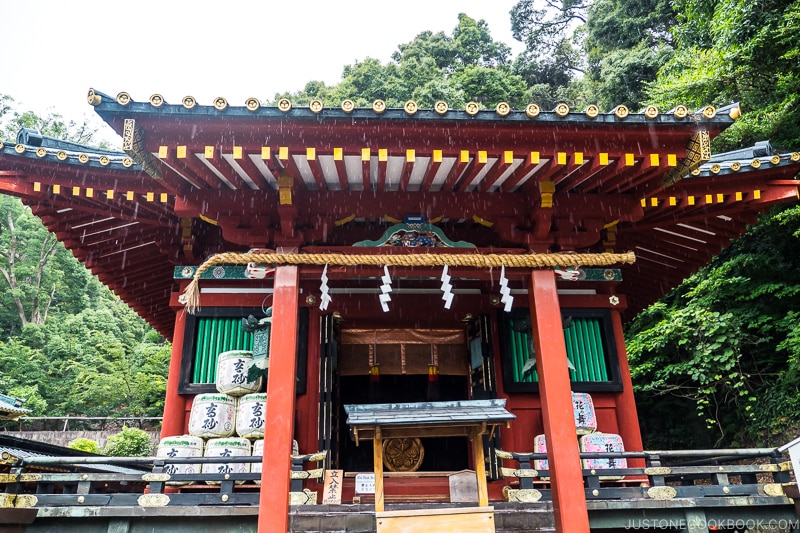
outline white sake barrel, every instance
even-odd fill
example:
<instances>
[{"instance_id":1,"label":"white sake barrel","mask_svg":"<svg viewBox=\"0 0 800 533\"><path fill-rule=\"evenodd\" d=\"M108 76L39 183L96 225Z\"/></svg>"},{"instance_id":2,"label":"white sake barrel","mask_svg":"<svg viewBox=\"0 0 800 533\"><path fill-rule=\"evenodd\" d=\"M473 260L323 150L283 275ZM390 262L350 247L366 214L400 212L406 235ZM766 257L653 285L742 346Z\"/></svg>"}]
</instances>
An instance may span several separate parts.
<instances>
[{"instance_id":1,"label":"white sake barrel","mask_svg":"<svg viewBox=\"0 0 800 533\"><path fill-rule=\"evenodd\" d=\"M156 457L165 458L202 457L203 455L204 442L202 438L190 435L183 435L181 436L164 437L160 441L156 453ZM196 474L201 472L201 464L171 464L167 463L164 468L164 472L170 474ZM167 482L171 485L189 484L191 482Z\"/></svg>"},{"instance_id":2,"label":"white sake barrel","mask_svg":"<svg viewBox=\"0 0 800 533\"><path fill-rule=\"evenodd\" d=\"M259 439L253 442L252 455L254 457L263 457L264 439ZM251 473L256 473L260 474L262 471L262 462L251 463ZM292 455L299 455L299 447L297 441L293 439L292 448ZM257 484L261 483L260 479L255 479Z\"/></svg>"},{"instance_id":3,"label":"white sake barrel","mask_svg":"<svg viewBox=\"0 0 800 533\"><path fill-rule=\"evenodd\" d=\"M233 435L235 428L236 398L228 395L216 393L198 394L194 399L189 420L189 431L190 435L206 438L219 438Z\"/></svg>"},{"instance_id":4,"label":"white sake barrel","mask_svg":"<svg viewBox=\"0 0 800 533\"><path fill-rule=\"evenodd\" d=\"M221 393L228 394L234 396L240 396L251 393L259 392L262 387L262 378L260 377L255 381L248 381L248 374L253 363L252 355L252 351L236 350L219 353L217 362L216 385L217 390Z\"/></svg>"},{"instance_id":5,"label":"white sake barrel","mask_svg":"<svg viewBox=\"0 0 800 533\"><path fill-rule=\"evenodd\" d=\"M265 435L265 414L267 397L266 393L252 393L239 398L238 403L236 421L236 434L242 437L252 439L262 439Z\"/></svg>"},{"instance_id":6,"label":"white sake barrel","mask_svg":"<svg viewBox=\"0 0 800 533\"><path fill-rule=\"evenodd\" d=\"M254 441L252 451L252 456L257 457L255 456L263 457L264 438ZM255 463L251 463L251 473L256 473L261 474L262 470L262 462L257 462ZM255 483L260 485L261 481L259 477L255 482Z\"/></svg>"},{"instance_id":7,"label":"white sake barrel","mask_svg":"<svg viewBox=\"0 0 800 533\"><path fill-rule=\"evenodd\" d=\"M204 457L217 457L224 458L224 461L220 463L207 463L202 465L202 472L206 474L211 473L230 474L250 472L250 463L244 462L235 462L235 457L249 457L251 454L251 445L249 440L241 437L228 437L224 438L209 439L206 443ZM208 481L209 484L218 484L220 481ZM245 481L239 481L240 484Z\"/></svg>"}]
</instances>

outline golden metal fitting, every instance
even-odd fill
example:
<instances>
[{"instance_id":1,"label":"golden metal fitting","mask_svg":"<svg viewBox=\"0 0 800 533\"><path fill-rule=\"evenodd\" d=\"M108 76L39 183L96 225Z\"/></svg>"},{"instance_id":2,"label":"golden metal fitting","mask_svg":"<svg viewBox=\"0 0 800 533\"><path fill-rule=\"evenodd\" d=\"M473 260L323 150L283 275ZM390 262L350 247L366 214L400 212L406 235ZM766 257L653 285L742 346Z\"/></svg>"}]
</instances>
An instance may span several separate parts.
<instances>
[{"instance_id":1,"label":"golden metal fitting","mask_svg":"<svg viewBox=\"0 0 800 533\"><path fill-rule=\"evenodd\" d=\"M718 164L714 164L710 167L710 171L714 174L718 174L720 172L721 168L722 167Z\"/></svg>"},{"instance_id":2,"label":"golden metal fitting","mask_svg":"<svg viewBox=\"0 0 800 533\"><path fill-rule=\"evenodd\" d=\"M185 96L182 100L182 105L187 109L191 109L195 107L197 103L195 98L191 96Z\"/></svg>"},{"instance_id":3,"label":"golden metal fitting","mask_svg":"<svg viewBox=\"0 0 800 533\"><path fill-rule=\"evenodd\" d=\"M285 113L286 113L291 110L292 105L290 100L286 98L281 98L278 102L277 106L279 110Z\"/></svg>"},{"instance_id":4,"label":"golden metal fitting","mask_svg":"<svg viewBox=\"0 0 800 533\"><path fill-rule=\"evenodd\" d=\"M254 97L249 97L245 102L245 106L249 111L253 112L259 109L260 107L260 103L258 99Z\"/></svg>"},{"instance_id":5,"label":"golden metal fitting","mask_svg":"<svg viewBox=\"0 0 800 533\"><path fill-rule=\"evenodd\" d=\"M688 114L688 108L683 105L679 105L673 109L673 116L678 119L683 119L684 117L685 119Z\"/></svg>"},{"instance_id":6,"label":"golden metal fitting","mask_svg":"<svg viewBox=\"0 0 800 533\"><path fill-rule=\"evenodd\" d=\"M772 157L770 161L772 165L777 165L780 163L781 159L782 158L778 155L776 155Z\"/></svg>"},{"instance_id":7,"label":"golden metal fitting","mask_svg":"<svg viewBox=\"0 0 800 533\"><path fill-rule=\"evenodd\" d=\"M312 112L316 114L318 114L323 110L324 106L322 101L318 99L314 99L309 103L309 107Z\"/></svg>"},{"instance_id":8,"label":"golden metal fitting","mask_svg":"<svg viewBox=\"0 0 800 533\"><path fill-rule=\"evenodd\" d=\"M715 107L710 105L704 107L701 111L702 117L708 120L713 119L716 115L717 112Z\"/></svg>"},{"instance_id":9,"label":"golden metal fitting","mask_svg":"<svg viewBox=\"0 0 800 533\"><path fill-rule=\"evenodd\" d=\"M758 168L760 167L762 163L760 159L753 159L750 164L752 165L750 166L754 168Z\"/></svg>"},{"instance_id":10,"label":"golden metal fitting","mask_svg":"<svg viewBox=\"0 0 800 533\"><path fill-rule=\"evenodd\" d=\"M117 94L116 99L117 103L121 105L126 106L131 102L131 98L128 92L121 92Z\"/></svg>"},{"instance_id":11,"label":"golden metal fitting","mask_svg":"<svg viewBox=\"0 0 800 533\"><path fill-rule=\"evenodd\" d=\"M385 111L386 107L386 104L384 100L378 99L372 103L372 110L377 114L381 114Z\"/></svg>"},{"instance_id":12,"label":"golden metal fitting","mask_svg":"<svg viewBox=\"0 0 800 533\"><path fill-rule=\"evenodd\" d=\"M530 118L535 118L540 114L541 110L540 106L535 103L531 103L526 106L525 113Z\"/></svg>"},{"instance_id":13,"label":"golden metal fitting","mask_svg":"<svg viewBox=\"0 0 800 533\"><path fill-rule=\"evenodd\" d=\"M14 150L19 154L21 154L25 152L25 145L21 144L16 144Z\"/></svg>"},{"instance_id":14,"label":"golden metal fitting","mask_svg":"<svg viewBox=\"0 0 800 533\"><path fill-rule=\"evenodd\" d=\"M89 104L93 106L95 106L99 105L102 101L102 97L94 92L94 90L90 88L88 92L87 99Z\"/></svg>"},{"instance_id":15,"label":"golden metal fitting","mask_svg":"<svg viewBox=\"0 0 800 533\"><path fill-rule=\"evenodd\" d=\"M614 110L614 114L618 119L622 119L626 118L629 114L629 109L624 105L618 105Z\"/></svg>"},{"instance_id":16,"label":"golden metal fitting","mask_svg":"<svg viewBox=\"0 0 800 533\"><path fill-rule=\"evenodd\" d=\"M508 115L510 113L511 109L509 104L505 102L501 102L497 104L495 111L497 115L504 117Z\"/></svg>"},{"instance_id":17,"label":"golden metal fitting","mask_svg":"<svg viewBox=\"0 0 800 533\"><path fill-rule=\"evenodd\" d=\"M99 163L104 166L107 166L110 162L110 160L108 156L102 155L99 159Z\"/></svg>"},{"instance_id":18,"label":"golden metal fitting","mask_svg":"<svg viewBox=\"0 0 800 533\"><path fill-rule=\"evenodd\" d=\"M85 164L89 162L89 157L87 154L83 153L78 156L79 163L80 162L84 164Z\"/></svg>"},{"instance_id":19,"label":"golden metal fitting","mask_svg":"<svg viewBox=\"0 0 800 533\"><path fill-rule=\"evenodd\" d=\"M586 108L584 112L587 117L593 119L597 117L599 113L599 109L597 105L593 104L591 104Z\"/></svg>"},{"instance_id":20,"label":"golden metal fitting","mask_svg":"<svg viewBox=\"0 0 800 533\"><path fill-rule=\"evenodd\" d=\"M164 99L162 95L158 94L152 94L149 100L150 104L154 107L159 107L163 105L164 103Z\"/></svg>"},{"instance_id":21,"label":"golden metal fitting","mask_svg":"<svg viewBox=\"0 0 800 533\"><path fill-rule=\"evenodd\" d=\"M122 159L122 164L127 168L131 167L133 165L133 161L132 158L128 157L126 157Z\"/></svg>"},{"instance_id":22,"label":"golden metal fitting","mask_svg":"<svg viewBox=\"0 0 800 533\"><path fill-rule=\"evenodd\" d=\"M558 104L554 110L555 114L560 117L565 117L569 114L570 110L568 105L567 104L562 102Z\"/></svg>"},{"instance_id":23,"label":"golden metal fitting","mask_svg":"<svg viewBox=\"0 0 800 533\"><path fill-rule=\"evenodd\" d=\"M475 102L471 101L466 104L465 111L468 115L473 116L474 116L478 113L479 109L479 105Z\"/></svg>"},{"instance_id":24,"label":"golden metal fitting","mask_svg":"<svg viewBox=\"0 0 800 533\"><path fill-rule=\"evenodd\" d=\"M227 108L228 104L226 99L223 97L218 97L213 100L213 105L216 109L221 111Z\"/></svg>"},{"instance_id":25,"label":"golden metal fitting","mask_svg":"<svg viewBox=\"0 0 800 533\"><path fill-rule=\"evenodd\" d=\"M737 161L735 162L733 162L730 167L732 171L739 171L741 168L741 163Z\"/></svg>"},{"instance_id":26,"label":"golden metal fitting","mask_svg":"<svg viewBox=\"0 0 800 533\"><path fill-rule=\"evenodd\" d=\"M448 104L444 101L439 101L435 102L434 108L435 112L439 114L440 115L444 115L449 109L449 108Z\"/></svg>"},{"instance_id":27,"label":"golden metal fitting","mask_svg":"<svg viewBox=\"0 0 800 533\"><path fill-rule=\"evenodd\" d=\"M404 111L409 115L415 115L418 110L418 106L416 102L412 100L408 100L404 105Z\"/></svg>"},{"instance_id":28,"label":"golden metal fitting","mask_svg":"<svg viewBox=\"0 0 800 533\"><path fill-rule=\"evenodd\" d=\"M644 113L645 117L649 119L654 119L658 117L659 111L657 107L652 105L645 107Z\"/></svg>"},{"instance_id":29,"label":"golden metal fitting","mask_svg":"<svg viewBox=\"0 0 800 533\"><path fill-rule=\"evenodd\" d=\"M47 154L46 148L40 147L36 149L36 155L41 158L41 157L45 157Z\"/></svg>"},{"instance_id":30,"label":"golden metal fitting","mask_svg":"<svg viewBox=\"0 0 800 533\"><path fill-rule=\"evenodd\" d=\"M56 153L57 160L58 159L62 161L67 159L67 154L65 151L61 150Z\"/></svg>"},{"instance_id":31,"label":"golden metal fitting","mask_svg":"<svg viewBox=\"0 0 800 533\"><path fill-rule=\"evenodd\" d=\"M355 108L355 104L352 100L348 99L347 99L343 101L341 105L341 109L346 113L351 113Z\"/></svg>"}]
</instances>

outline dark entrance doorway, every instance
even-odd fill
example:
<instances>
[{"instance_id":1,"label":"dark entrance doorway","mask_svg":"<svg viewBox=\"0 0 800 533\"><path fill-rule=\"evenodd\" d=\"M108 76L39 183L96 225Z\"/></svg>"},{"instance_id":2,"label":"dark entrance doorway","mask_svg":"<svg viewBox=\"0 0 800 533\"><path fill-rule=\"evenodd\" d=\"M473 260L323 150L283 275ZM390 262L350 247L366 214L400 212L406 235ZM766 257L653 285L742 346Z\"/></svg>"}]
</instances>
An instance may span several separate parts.
<instances>
[{"instance_id":1,"label":"dark entrance doorway","mask_svg":"<svg viewBox=\"0 0 800 533\"><path fill-rule=\"evenodd\" d=\"M386 329L382 330L342 330L340 337L337 383L339 404L336 408L338 413L339 447L339 467L347 471L373 471L373 448L363 443L357 446L350 437L343 406L351 404L405 403L464 400L470 395L469 358L464 330L439 330L425 331L406 329ZM456 471L468 468L468 442L464 437L419 439L425 454L413 471Z\"/></svg>"}]
</instances>

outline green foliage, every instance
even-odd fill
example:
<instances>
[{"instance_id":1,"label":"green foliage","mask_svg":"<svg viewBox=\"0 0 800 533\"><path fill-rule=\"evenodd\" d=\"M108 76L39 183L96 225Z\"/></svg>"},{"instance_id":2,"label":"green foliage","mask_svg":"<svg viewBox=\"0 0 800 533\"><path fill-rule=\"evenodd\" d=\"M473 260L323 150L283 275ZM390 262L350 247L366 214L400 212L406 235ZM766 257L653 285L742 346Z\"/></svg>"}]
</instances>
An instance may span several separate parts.
<instances>
[{"instance_id":1,"label":"green foliage","mask_svg":"<svg viewBox=\"0 0 800 533\"><path fill-rule=\"evenodd\" d=\"M770 139L777 146L796 147L800 142L800 128L797 117L800 88L800 46L796 38L800 25L800 2L789 2L730 0L722 2L710 2L706 0L680 0L675 3L676 12L681 14L678 23L673 29L678 47L673 57L664 65L657 79L648 84L647 92L652 103L668 108L680 103L692 107L710 104L723 104L735 101L740 103L747 117L724 133L715 145L715 149L725 149L756 140Z\"/></svg>"},{"instance_id":2,"label":"green foliage","mask_svg":"<svg viewBox=\"0 0 800 533\"><path fill-rule=\"evenodd\" d=\"M89 453L98 454L102 453L99 443L91 439L83 438L77 438L70 441L67 445L67 447L72 449L81 451Z\"/></svg>"},{"instance_id":3,"label":"green foliage","mask_svg":"<svg viewBox=\"0 0 800 533\"><path fill-rule=\"evenodd\" d=\"M12 397L25 399L24 408L31 411L27 416L43 416L47 414L47 402L40 393L38 383L31 385L18 385L5 390L6 394Z\"/></svg>"},{"instance_id":4,"label":"green foliage","mask_svg":"<svg viewBox=\"0 0 800 533\"><path fill-rule=\"evenodd\" d=\"M140 429L124 426L121 432L111 435L103 451L105 455L117 457L144 457L152 455L153 449L153 445L147 432Z\"/></svg>"},{"instance_id":5,"label":"green foliage","mask_svg":"<svg viewBox=\"0 0 800 533\"><path fill-rule=\"evenodd\" d=\"M384 100L389 107L400 108L410 99L422 107L431 107L441 99L454 108L463 108L468 101L473 100L491 108L503 100L517 107L526 105L525 96L526 84L522 77L511 72L510 49L507 45L493 40L485 21L473 19L461 13L452 34L421 32L411 42L399 45L390 62L384 65L378 59L366 58L344 67L341 81L332 87L317 81L309 82L302 91L275 95L275 101L286 96L296 105L304 105L316 98L328 106L338 106L346 99L352 99L358 107L369 107L375 99Z\"/></svg>"},{"instance_id":6,"label":"green foliage","mask_svg":"<svg viewBox=\"0 0 800 533\"><path fill-rule=\"evenodd\" d=\"M635 389L644 401L677 401L694 406L697 414L707 425L709 439L730 445L746 443L776 443L775 437L796 426L796 415L800 402L797 383L800 376L800 332L797 303L800 292L800 259L796 252L800 243L800 205L777 209L763 218L719 257L666 297L643 312L633 320L626 331L627 343ZM683 424L684 412L675 411L663 415L675 424Z\"/></svg>"},{"instance_id":7,"label":"green foliage","mask_svg":"<svg viewBox=\"0 0 800 533\"><path fill-rule=\"evenodd\" d=\"M7 95L0 94L0 140L14 142L18 132L23 128L37 129L44 135L83 144L92 145L102 148L107 148L107 143L96 141L97 128L86 122L80 123L70 120L65 120L61 114L51 111L42 116L30 111L19 111L14 104L14 99Z\"/></svg>"}]
</instances>

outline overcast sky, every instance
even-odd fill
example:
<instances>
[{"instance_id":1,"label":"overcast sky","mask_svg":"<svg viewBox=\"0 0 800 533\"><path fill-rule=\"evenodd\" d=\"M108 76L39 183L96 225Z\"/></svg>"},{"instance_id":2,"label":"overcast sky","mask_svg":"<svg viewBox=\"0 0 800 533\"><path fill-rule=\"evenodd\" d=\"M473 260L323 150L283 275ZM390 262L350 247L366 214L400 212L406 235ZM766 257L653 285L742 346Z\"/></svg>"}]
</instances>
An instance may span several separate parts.
<instances>
[{"instance_id":1,"label":"overcast sky","mask_svg":"<svg viewBox=\"0 0 800 533\"><path fill-rule=\"evenodd\" d=\"M494 38L511 46L516 55L523 47L511 37L509 12L518 0L401 0L397 2L359 0L347 1L294 0L290 1L193 1L153 0L79 2L71 0L0 0L0 37L4 46L0 60L0 93L13 96L18 110L55 111L76 122L95 116L85 98L90 87L113 96L124 90L136 101L148 100L152 93L161 93L168 103L179 103L184 96L193 95L201 105L210 105L215 97L224 96L231 105L242 105L251 95L265 101L279 92L300 90L308 80L321 80L331 85L340 79L343 66L371 56L386 63L399 44L410 41L424 30L453 32L460 12L487 22Z\"/></svg>"}]
</instances>

